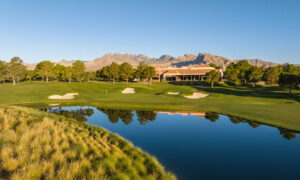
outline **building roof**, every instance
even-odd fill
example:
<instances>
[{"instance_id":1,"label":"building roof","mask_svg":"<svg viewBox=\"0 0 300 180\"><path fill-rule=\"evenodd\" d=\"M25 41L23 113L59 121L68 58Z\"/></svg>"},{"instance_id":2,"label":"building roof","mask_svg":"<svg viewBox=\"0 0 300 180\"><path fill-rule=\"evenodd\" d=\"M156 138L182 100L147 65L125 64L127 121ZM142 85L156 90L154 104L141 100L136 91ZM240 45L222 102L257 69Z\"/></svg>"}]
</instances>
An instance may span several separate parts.
<instances>
[{"instance_id":1,"label":"building roof","mask_svg":"<svg viewBox=\"0 0 300 180\"><path fill-rule=\"evenodd\" d=\"M204 68L203 66L200 68L164 68L156 69L157 74L172 75L204 75L209 72L213 70L219 72L219 69L215 69L210 67L206 68Z\"/></svg>"}]
</instances>

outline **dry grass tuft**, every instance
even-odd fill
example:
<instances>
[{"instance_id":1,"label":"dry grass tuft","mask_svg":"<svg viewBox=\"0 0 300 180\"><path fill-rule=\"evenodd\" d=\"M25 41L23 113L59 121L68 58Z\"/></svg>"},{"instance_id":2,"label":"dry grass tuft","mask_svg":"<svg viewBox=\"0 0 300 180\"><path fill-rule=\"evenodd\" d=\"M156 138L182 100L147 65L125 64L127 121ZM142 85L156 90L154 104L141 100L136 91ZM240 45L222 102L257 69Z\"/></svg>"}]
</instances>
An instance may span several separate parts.
<instances>
[{"instance_id":1,"label":"dry grass tuft","mask_svg":"<svg viewBox=\"0 0 300 180\"><path fill-rule=\"evenodd\" d=\"M31 109L16 107L0 107L0 179L13 179L15 180L26 179L100 179L104 180L111 179L121 180L132 179L177 179L174 175L165 172L163 168L156 159L136 148L130 143L117 135L112 134L100 127L92 127L86 124L80 123L72 119L67 119L53 114L49 114Z\"/></svg>"}]
</instances>

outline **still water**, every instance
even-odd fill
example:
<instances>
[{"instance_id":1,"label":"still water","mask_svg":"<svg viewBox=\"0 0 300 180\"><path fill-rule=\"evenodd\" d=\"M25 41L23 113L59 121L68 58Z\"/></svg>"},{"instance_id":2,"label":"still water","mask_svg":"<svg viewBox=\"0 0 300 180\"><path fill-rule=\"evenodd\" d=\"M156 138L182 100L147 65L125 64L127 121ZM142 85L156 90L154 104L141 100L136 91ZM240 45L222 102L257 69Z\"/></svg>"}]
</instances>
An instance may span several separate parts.
<instances>
[{"instance_id":1,"label":"still water","mask_svg":"<svg viewBox=\"0 0 300 180\"><path fill-rule=\"evenodd\" d=\"M174 173L179 179L188 180L219 180L223 179L238 180L283 179L287 180L300 178L300 139L298 133L287 130L260 124L256 122L241 119L212 113L190 112L171 112L149 111L140 111L116 109L108 109L83 106L85 107L74 106L70 107L55 107L47 109L54 113L59 114L78 119L92 125L100 126L114 133L117 133L145 151L156 157L164 165L166 169Z\"/></svg>"}]
</instances>

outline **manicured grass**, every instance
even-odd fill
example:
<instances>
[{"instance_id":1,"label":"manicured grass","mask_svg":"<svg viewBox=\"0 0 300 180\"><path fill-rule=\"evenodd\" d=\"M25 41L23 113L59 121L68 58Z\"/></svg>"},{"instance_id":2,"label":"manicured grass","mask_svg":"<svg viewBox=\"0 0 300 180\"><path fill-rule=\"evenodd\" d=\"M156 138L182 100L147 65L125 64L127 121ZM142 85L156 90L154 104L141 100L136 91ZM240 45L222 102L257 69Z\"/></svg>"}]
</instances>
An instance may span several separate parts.
<instances>
[{"instance_id":1,"label":"manicured grass","mask_svg":"<svg viewBox=\"0 0 300 180\"><path fill-rule=\"evenodd\" d=\"M0 106L0 179L62 179L66 180L81 179L114 179L118 180L145 179L159 179L163 180L176 179L171 173L166 172L156 159L136 148L132 144L115 134L112 134L100 127L91 126L85 123L81 123L75 120L52 114L41 112L37 110L20 107L4 106Z\"/></svg>"},{"instance_id":2,"label":"manicured grass","mask_svg":"<svg viewBox=\"0 0 300 180\"><path fill-rule=\"evenodd\" d=\"M264 123L293 130L300 131L300 90L294 90L294 95L289 98L287 89L279 87L236 88L232 87L217 87L213 89L207 88L203 88L199 85L175 85L164 83L155 83L151 86L146 84L130 83L110 83L100 82L78 83L49 82L48 84L44 82L25 82L15 86L9 85L0 85L0 104L7 104L36 103L70 103L95 106L98 107L121 108L151 109L156 110L185 110L210 111L237 116ZM77 92L81 94L73 100L47 100L48 95L58 94L62 95L71 92ZM187 99L182 96L186 94L191 94L196 87L200 92L212 94L210 97L196 100ZM137 94L122 94L121 91L127 87L131 87L135 88ZM182 95L167 95L166 92L179 92L184 93Z\"/></svg>"}]
</instances>

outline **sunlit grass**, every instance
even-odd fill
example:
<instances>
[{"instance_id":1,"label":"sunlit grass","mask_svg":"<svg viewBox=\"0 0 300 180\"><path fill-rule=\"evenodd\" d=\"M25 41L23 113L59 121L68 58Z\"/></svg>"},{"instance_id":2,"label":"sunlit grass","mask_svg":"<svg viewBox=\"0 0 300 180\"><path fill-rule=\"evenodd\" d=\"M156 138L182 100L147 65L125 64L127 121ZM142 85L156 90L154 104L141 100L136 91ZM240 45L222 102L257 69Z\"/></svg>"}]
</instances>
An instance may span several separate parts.
<instances>
[{"instance_id":1,"label":"sunlit grass","mask_svg":"<svg viewBox=\"0 0 300 180\"><path fill-rule=\"evenodd\" d=\"M41 112L31 109L16 107L11 107L1 106L0 111L0 179L84 179L176 179L174 175L166 172L156 159L136 148L129 142L114 134L111 134L102 128L98 127L92 127L86 124L78 122L72 119L67 119L64 117Z\"/></svg>"}]
</instances>

